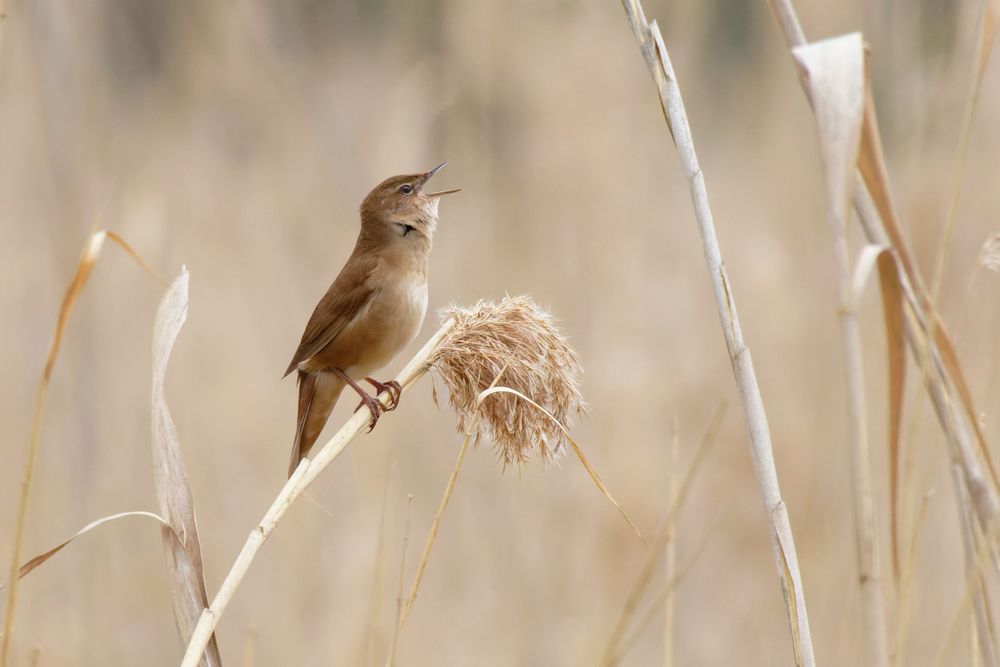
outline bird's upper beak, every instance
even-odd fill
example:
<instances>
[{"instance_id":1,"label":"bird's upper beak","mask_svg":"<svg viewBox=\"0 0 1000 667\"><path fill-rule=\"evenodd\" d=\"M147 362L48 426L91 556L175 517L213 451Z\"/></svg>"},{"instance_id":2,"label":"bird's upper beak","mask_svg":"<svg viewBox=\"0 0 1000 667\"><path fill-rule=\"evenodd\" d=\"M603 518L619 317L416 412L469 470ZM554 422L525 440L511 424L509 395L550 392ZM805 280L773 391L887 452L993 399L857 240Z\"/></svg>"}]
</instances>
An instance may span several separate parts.
<instances>
[{"instance_id":1,"label":"bird's upper beak","mask_svg":"<svg viewBox=\"0 0 1000 667\"><path fill-rule=\"evenodd\" d=\"M428 181L439 171L447 165L447 161L441 163L425 173L423 180L424 185ZM455 189L451 189L430 193L426 193L426 197L437 197L461 191L457 188Z\"/></svg>"}]
</instances>

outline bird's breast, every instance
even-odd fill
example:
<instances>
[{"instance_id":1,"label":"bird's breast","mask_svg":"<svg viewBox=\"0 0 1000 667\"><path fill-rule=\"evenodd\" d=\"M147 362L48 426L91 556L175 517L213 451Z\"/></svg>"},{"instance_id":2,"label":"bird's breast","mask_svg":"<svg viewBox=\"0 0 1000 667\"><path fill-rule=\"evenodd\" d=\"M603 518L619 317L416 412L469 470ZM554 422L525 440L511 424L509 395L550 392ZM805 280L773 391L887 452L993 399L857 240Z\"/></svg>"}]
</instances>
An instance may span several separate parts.
<instances>
[{"instance_id":1,"label":"bird's breast","mask_svg":"<svg viewBox=\"0 0 1000 667\"><path fill-rule=\"evenodd\" d=\"M419 331L426 313L428 298L427 284L423 276L405 276L395 280L384 281L378 294L365 314L363 323L358 323L366 333L357 362L351 370L351 374L369 374L385 366L405 347L415 338Z\"/></svg>"},{"instance_id":2,"label":"bird's breast","mask_svg":"<svg viewBox=\"0 0 1000 667\"><path fill-rule=\"evenodd\" d=\"M421 277L420 279L406 280L396 286L395 293L392 298L395 302L393 309L401 330L400 333L405 340L401 347L412 341L418 333L426 314L428 299L428 292L426 280Z\"/></svg>"}]
</instances>

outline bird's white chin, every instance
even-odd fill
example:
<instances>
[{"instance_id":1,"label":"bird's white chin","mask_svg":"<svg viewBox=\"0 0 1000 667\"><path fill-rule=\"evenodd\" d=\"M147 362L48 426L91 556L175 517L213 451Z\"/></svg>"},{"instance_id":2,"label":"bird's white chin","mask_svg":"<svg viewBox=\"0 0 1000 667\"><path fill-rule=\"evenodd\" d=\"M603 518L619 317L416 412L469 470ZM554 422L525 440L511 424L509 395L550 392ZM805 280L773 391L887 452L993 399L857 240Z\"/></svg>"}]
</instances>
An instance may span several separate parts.
<instances>
[{"instance_id":1,"label":"bird's white chin","mask_svg":"<svg viewBox=\"0 0 1000 667\"><path fill-rule=\"evenodd\" d=\"M440 200L440 197L433 197L427 199L426 203L422 206L423 211L428 218L432 218L436 221L438 217L438 212Z\"/></svg>"}]
</instances>

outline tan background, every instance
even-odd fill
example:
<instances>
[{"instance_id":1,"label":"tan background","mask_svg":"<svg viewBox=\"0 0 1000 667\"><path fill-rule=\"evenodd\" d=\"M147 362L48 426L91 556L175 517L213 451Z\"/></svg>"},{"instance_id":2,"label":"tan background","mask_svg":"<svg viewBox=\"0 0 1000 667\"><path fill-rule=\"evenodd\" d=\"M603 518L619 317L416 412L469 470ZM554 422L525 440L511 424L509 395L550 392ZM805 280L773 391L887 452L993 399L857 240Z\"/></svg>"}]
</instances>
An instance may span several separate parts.
<instances>
[{"instance_id":1,"label":"tan background","mask_svg":"<svg viewBox=\"0 0 1000 667\"><path fill-rule=\"evenodd\" d=\"M438 184L464 188L445 202L431 264L431 308L526 292L555 312L581 354L590 413L575 433L612 490L649 535L665 516L671 415L677 416L685 466L720 399L730 403L721 434L680 520L678 554L682 563L709 541L677 592L677 665L789 665L790 642L762 508L687 192L646 69L617 2L482 0L475 2L188 2L48 0L8 3L0 61L0 283L3 455L0 471L0 563L6 568L35 387L64 285L91 226L116 229L164 273L191 270L191 315L176 348L166 387L196 497L210 593L283 480L294 422L294 380L279 381L310 311L352 248L360 199L380 179L450 161ZM834 304L833 267L812 118L764 0L649 2L646 14L659 20L686 99L746 337L756 361L801 561L817 656L823 665L857 665L861 648L840 341ZM485 446L468 456L400 650L400 665L579 665L596 660L646 551L572 459L543 471L538 462L505 474ZM267 544L218 630L226 664L238 664L249 641L258 665L383 664L394 608L408 495L413 495L407 585L458 445L451 413L435 409L426 380L325 475ZM73 315L48 405L26 540L26 555L42 551L96 517L128 509L154 509L149 445L150 331L160 288L109 245ZM929 276L943 215L979 2L798 2L806 32L816 38L861 29L872 46L876 89L896 194L918 262ZM37 646L41 665L171 665L180 660L158 529L134 518L87 536L22 582L15 646L16 665ZM1000 440L1000 275L975 271L978 247L1000 228L996 168L1000 147L1000 83L995 62L986 74L942 301L991 441ZM918 449L919 493L934 489L919 540L906 640L906 664L931 665L961 598L961 549L941 436L925 400L909 388L905 440ZM877 289L870 287L862 311L881 548L887 557L884 343ZM660 664L663 622L658 616L625 664ZM966 661L968 622L962 617L949 665Z\"/></svg>"}]
</instances>

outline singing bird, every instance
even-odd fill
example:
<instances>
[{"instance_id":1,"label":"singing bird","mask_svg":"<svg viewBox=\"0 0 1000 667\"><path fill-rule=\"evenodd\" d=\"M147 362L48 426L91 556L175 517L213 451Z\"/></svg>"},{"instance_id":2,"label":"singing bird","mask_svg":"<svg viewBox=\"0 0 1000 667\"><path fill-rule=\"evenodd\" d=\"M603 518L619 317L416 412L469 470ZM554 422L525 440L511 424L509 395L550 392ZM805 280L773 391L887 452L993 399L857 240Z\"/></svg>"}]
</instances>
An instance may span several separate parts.
<instances>
[{"instance_id":1,"label":"singing bird","mask_svg":"<svg viewBox=\"0 0 1000 667\"><path fill-rule=\"evenodd\" d=\"M448 163L443 163L424 173L390 177L378 185L365 198L360 206L361 228L352 254L313 312L284 376L298 370L298 417L289 470L289 476L314 445L344 387L349 385L362 399L355 411L366 405L371 415L369 430L373 429L384 406L357 383L363 379L374 387L376 395L387 390L391 398L386 411L397 407L402 389L396 381L381 382L369 376L389 363L418 333L425 315L428 297L427 280L428 262L438 218L440 197L460 190L455 189L424 193L425 184Z\"/></svg>"}]
</instances>

